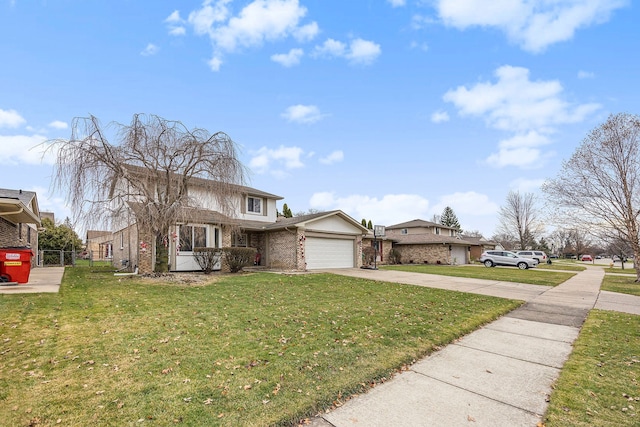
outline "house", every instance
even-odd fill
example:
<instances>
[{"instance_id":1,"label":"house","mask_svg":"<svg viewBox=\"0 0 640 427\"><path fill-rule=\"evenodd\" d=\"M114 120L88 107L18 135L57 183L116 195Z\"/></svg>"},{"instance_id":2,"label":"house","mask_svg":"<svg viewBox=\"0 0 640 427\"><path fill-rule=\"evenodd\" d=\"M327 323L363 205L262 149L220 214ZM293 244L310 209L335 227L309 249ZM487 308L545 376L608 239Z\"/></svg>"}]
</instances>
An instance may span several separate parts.
<instances>
[{"instance_id":1,"label":"house","mask_svg":"<svg viewBox=\"0 0 640 427\"><path fill-rule=\"evenodd\" d=\"M498 242L488 240L481 236L477 237L474 237L462 235L461 238L471 243L470 250L470 260L478 260L481 256L484 251L497 249L502 250Z\"/></svg>"},{"instance_id":2,"label":"house","mask_svg":"<svg viewBox=\"0 0 640 427\"><path fill-rule=\"evenodd\" d=\"M373 230L369 230L366 236L363 237L363 251L364 255L363 263L371 263L371 260L367 260L367 248L371 248L368 253L372 255L375 254L375 264L385 264L389 263L389 254L393 246L394 241L385 234L384 236L375 236Z\"/></svg>"},{"instance_id":3,"label":"house","mask_svg":"<svg viewBox=\"0 0 640 427\"><path fill-rule=\"evenodd\" d=\"M32 267L37 266L38 240L38 229L41 225L40 214L36 193L31 191L4 189L0 189L0 247L24 247L31 248L34 255L31 259Z\"/></svg>"},{"instance_id":4,"label":"house","mask_svg":"<svg viewBox=\"0 0 640 427\"><path fill-rule=\"evenodd\" d=\"M88 230L86 234L85 245L85 257L95 260L109 260L113 258L113 234L111 231L97 230Z\"/></svg>"},{"instance_id":5,"label":"house","mask_svg":"<svg viewBox=\"0 0 640 427\"><path fill-rule=\"evenodd\" d=\"M246 186L234 186L236 198L232 201L236 211L230 216L222 215L216 208L215 198L211 195L212 181L193 177L187 190L191 199L199 201L200 207L180 208L176 223L170 227L168 234L160 243L140 229L135 217L138 201L129 201L129 213L119 216L120 224L112 235L113 258L114 266L138 267L140 273L152 272L156 263L163 263L163 257L157 255L159 249L168 252L166 259L168 271L199 271L200 267L194 257L194 249L200 247L218 248L229 247L248 247L257 249L255 265L287 270L311 270L316 269L358 267L362 263L362 236L368 231L361 224L339 210L289 218L278 217L276 203L283 197ZM224 265L219 261L214 269L225 269Z\"/></svg>"},{"instance_id":6,"label":"house","mask_svg":"<svg viewBox=\"0 0 640 427\"><path fill-rule=\"evenodd\" d=\"M469 263L472 243L460 237L458 229L419 219L410 221L386 227L386 237L393 241L393 248L399 252L401 262L405 264L410 263L446 264L452 265Z\"/></svg>"}]
</instances>

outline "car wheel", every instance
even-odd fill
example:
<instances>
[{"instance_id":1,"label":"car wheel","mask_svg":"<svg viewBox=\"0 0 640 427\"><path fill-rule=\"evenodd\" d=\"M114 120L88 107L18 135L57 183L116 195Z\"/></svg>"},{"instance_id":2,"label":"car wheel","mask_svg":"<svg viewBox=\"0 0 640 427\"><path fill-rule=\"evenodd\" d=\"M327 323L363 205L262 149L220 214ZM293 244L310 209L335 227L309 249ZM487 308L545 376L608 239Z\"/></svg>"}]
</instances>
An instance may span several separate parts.
<instances>
[{"instance_id":1,"label":"car wheel","mask_svg":"<svg viewBox=\"0 0 640 427\"><path fill-rule=\"evenodd\" d=\"M523 262L519 262L517 265L518 268L522 270L527 269L528 267L527 263Z\"/></svg>"},{"instance_id":2,"label":"car wheel","mask_svg":"<svg viewBox=\"0 0 640 427\"><path fill-rule=\"evenodd\" d=\"M493 267L494 264L493 263L491 260L485 260L484 263L485 267Z\"/></svg>"}]
</instances>

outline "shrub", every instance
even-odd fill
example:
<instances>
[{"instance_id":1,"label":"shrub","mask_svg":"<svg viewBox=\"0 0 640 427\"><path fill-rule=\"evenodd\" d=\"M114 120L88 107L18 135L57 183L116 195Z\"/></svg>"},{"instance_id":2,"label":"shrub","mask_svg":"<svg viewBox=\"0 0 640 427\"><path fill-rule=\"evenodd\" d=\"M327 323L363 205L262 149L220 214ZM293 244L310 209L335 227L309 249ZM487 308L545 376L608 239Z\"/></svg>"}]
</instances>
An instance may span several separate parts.
<instances>
[{"instance_id":1,"label":"shrub","mask_svg":"<svg viewBox=\"0 0 640 427\"><path fill-rule=\"evenodd\" d=\"M196 261L204 273L205 274L210 274L213 270L216 265L220 260L222 252L219 248L199 247L193 248L193 255Z\"/></svg>"},{"instance_id":2,"label":"shrub","mask_svg":"<svg viewBox=\"0 0 640 427\"><path fill-rule=\"evenodd\" d=\"M257 252L256 248L234 247L222 248L224 259L231 273L235 273L241 271L244 266L253 265L254 260Z\"/></svg>"},{"instance_id":3,"label":"shrub","mask_svg":"<svg viewBox=\"0 0 640 427\"><path fill-rule=\"evenodd\" d=\"M399 250L395 248L391 248L389 252L388 257L388 262L391 264L401 264L401 255Z\"/></svg>"},{"instance_id":4,"label":"shrub","mask_svg":"<svg viewBox=\"0 0 640 427\"><path fill-rule=\"evenodd\" d=\"M368 246L363 248L362 252L363 256L363 264L365 265L369 265L374 263L374 259L375 255L376 252L374 247Z\"/></svg>"}]
</instances>

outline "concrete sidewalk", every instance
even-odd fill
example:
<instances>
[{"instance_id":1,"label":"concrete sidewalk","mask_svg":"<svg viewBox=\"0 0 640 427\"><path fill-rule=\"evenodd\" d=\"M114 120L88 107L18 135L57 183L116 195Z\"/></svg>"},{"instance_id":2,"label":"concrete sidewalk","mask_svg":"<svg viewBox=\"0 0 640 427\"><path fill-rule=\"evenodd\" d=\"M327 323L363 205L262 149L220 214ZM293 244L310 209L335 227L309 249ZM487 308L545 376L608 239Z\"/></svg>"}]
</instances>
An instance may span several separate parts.
<instances>
[{"instance_id":1,"label":"concrete sidewalk","mask_svg":"<svg viewBox=\"0 0 640 427\"><path fill-rule=\"evenodd\" d=\"M598 301L603 298L599 288L605 272L600 268L595 267L579 273L559 286L552 288L541 286L380 270L351 269L331 272L351 276L490 295L527 301L522 307L470 334L411 366L409 370L376 387L369 392L351 399L342 406L313 420L311 425L316 427L379 426L533 426L542 421L551 387L572 350L572 346L590 309L598 306ZM640 298L615 294L616 298L607 294L601 308L640 313Z\"/></svg>"},{"instance_id":2,"label":"concrete sidewalk","mask_svg":"<svg viewBox=\"0 0 640 427\"><path fill-rule=\"evenodd\" d=\"M64 267L38 267L31 270L29 276L29 280L27 283L14 285L4 285L0 286L0 294L40 293L58 293L64 273Z\"/></svg>"}]
</instances>

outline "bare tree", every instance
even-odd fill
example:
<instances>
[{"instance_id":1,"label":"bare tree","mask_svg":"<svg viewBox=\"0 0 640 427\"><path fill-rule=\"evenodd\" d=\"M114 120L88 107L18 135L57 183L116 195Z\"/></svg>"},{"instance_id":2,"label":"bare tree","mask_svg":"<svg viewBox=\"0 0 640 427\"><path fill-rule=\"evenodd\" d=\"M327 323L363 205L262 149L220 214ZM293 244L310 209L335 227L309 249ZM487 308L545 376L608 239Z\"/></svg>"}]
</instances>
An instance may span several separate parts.
<instances>
[{"instance_id":1,"label":"bare tree","mask_svg":"<svg viewBox=\"0 0 640 427\"><path fill-rule=\"evenodd\" d=\"M569 160L564 163L556 179L546 182L543 189L564 217L591 230L596 230L601 234L619 237L628 243L635 257L640 256L640 223L638 218L640 211L640 116L622 113L611 116L601 125L590 132ZM640 281L640 263L636 263L636 282Z\"/></svg>"},{"instance_id":2,"label":"bare tree","mask_svg":"<svg viewBox=\"0 0 640 427\"><path fill-rule=\"evenodd\" d=\"M527 249L528 246L534 245L537 237L542 231L542 225L539 220L539 212L536 206L536 199L533 193L526 193L522 194L516 191L510 191L507 196L505 205L500 207L500 221L497 234L509 236L516 242L520 250Z\"/></svg>"},{"instance_id":3,"label":"bare tree","mask_svg":"<svg viewBox=\"0 0 640 427\"><path fill-rule=\"evenodd\" d=\"M223 217L231 217L236 195L240 194L246 171L237 157L236 146L229 136L221 132L211 134L203 129L189 129L179 121L172 121L153 115L136 114L129 125L116 124L118 144L110 144L97 118L93 116L73 119L71 138L55 140L53 146L59 147L54 186L67 191L67 200L77 218L88 226L99 221L105 224L123 221L124 215L132 214L139 228L155 238L156 258L164 258L169 227L193 213L193 209L201 205L201 201L193 197L188 190L196 186L205 187L214 197L218 213ZM156 269L166 269L166 264L156 262Z\"/></svg>"}]
</instances>

